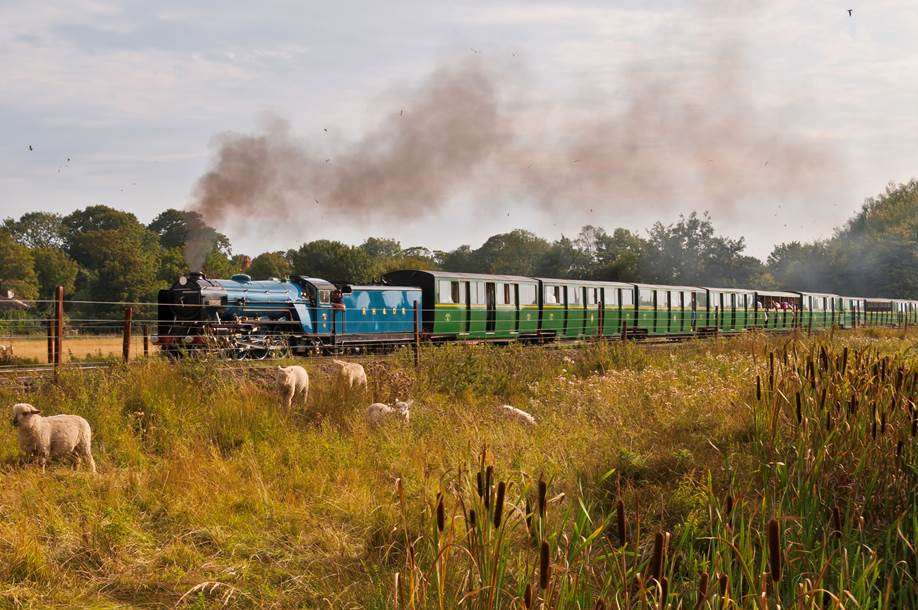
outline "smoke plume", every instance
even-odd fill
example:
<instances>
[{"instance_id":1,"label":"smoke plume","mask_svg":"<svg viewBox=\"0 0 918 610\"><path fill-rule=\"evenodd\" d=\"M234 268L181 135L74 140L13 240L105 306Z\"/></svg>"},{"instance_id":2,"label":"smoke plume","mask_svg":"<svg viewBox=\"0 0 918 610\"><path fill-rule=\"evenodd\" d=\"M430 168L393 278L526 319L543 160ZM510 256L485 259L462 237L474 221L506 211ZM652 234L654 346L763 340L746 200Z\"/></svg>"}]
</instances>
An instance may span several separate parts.
<instances>
[{"instance_id":1,"label":"smoke plume","mask_svg":"<svg viewBox=\"0 0 918 610\"><path fill-rule=\"evenodd\" d=\"M214 165L195 185L192 207L217 227L243 218L265 228L297 225L305 231L322 215L324 223L416 220L458 200L481 201L480 214L496 203L526 203L542 209L569 214L588 209L623 209L641 206L660 210L687 203L729 215L746 203L771 200L806 199L837 183L838 161L827 147L788 126L788 117L765 113L757 107L740 49L727 44L713 52L700 79L688 80L676 69L647 72L635 69L624 77L624 89L605 99L594 100L590 110L539 105L527 96L527 84L520 63L501 66L478 57L443 64L418 83L389 93L376 125L350 141L323 134L318 138L298 139L284 120L272 118L258 134L225 133L217 137Z\"/></svg>"}]
</instances>

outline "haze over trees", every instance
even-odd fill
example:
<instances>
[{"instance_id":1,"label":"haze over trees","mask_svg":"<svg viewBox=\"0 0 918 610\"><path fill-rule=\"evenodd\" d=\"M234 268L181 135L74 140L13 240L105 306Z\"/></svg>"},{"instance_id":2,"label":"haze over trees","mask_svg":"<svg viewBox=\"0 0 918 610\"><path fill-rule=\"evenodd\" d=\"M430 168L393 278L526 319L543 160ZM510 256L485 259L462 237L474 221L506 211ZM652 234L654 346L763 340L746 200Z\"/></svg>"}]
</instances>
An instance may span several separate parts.
<instances>
[{"instance_id":1,"label":"haze over trees","mask_svg":"<svg viewBox=\"0 0 918 610\"><path fill-rule=\"evenodd\" d=\"M102 205L93 205L66 215L34 211L0 224L0 287L26 299L48 299L59 284L71 298L84 301L155 302L157 291L188 271L183 254L190 234L203 235L214 244L202 267L209 277L227 277L244 271L257 280L294 274L365 284L396 268L431 268L484 273L710 286L814 290L849 295L918 298L918 181L891 185L882 193L865 201L861 210L826 241L779 243L764 262L745 254L745 240L718 235L709 215L692 213L669 224L657 223L643 235L624 228L583 227L579 234L550 241L521 229L491 236L477 248L465 245L450 251L432 251L424 247L405 247L397 240L371 237L358 246L330 240L315 240L286 251L269 250L253 257L233 252L230 240L192 211L167 209L146 226L133 214Z\"/></svg>"}]
</instances>

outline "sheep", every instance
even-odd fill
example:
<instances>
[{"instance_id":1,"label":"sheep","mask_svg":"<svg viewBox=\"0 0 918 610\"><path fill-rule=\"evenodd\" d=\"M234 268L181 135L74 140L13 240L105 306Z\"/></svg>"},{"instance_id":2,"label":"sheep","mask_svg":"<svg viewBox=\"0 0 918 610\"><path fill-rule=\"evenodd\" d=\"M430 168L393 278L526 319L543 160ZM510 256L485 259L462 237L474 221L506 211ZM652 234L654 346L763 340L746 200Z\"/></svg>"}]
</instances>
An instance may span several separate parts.
<instances>
[{"instance_id":1,"label":"sheep","mask_svg":"<svg viewBox=\"0 0 918 610\"><path fill-rule=\"evenodd\" d=\"M73 456L78 467L85 460L92 472L96 474L96 467L91 451L91 427L84 418L74 415L60 415L43 417L38 409L27 403L18 403L12 407L13 414L12 425L18 429L19 442L21 451L32 459L37 459L43 471L50 458Z\"/></svg>"},{"instance_id":2,"label":"sheep","mask_svg":"<svg viewBox=\"0 0 918 610\"><path fill-rule=\"evenodd\" d=\"M348 387L352 388L356 386L362 386L364 390L367 388L367 377L363 366L359 364L333 359L332 362L340 367L339 374L343 380L347 383Z\"/></svg>"},{"instance_id":3,"label":"sheep","mask_svg":"<svg viewBox=\"0 0 918 610\"><path fill-rule=\"evenodd\" d=\"M278 366L281 387L285 394L287 407L288 409L292 408L294 396L301 391L304 407L307 402L309 387L309 377L307 371L301 366L294 365L286 367Z\"/></svg>"},{"instance_id":4,"label":"sheep","mask_svg":"<svg viewBox=\"0 0 918 610\"><path fill-rule=\"evenodd\" d=\"M509 418L514 419L527 425L534 426L536 423L534 416L524 411L510 405L500 405L498 408L503 414Z\"/></svg>"},{"instance_id":5,"label":"sheep","mask_svg":"<svg viewBox=\"0 0 918 610\"><path fill-rule=\"evenodd\" d=\"M367 420L370 425L374 427L381 425L387 419L391 417L401 417L407 424L410 420L410 408L413 404L413 400L405 401L401 401L397 399L393 407L383 403L373 403L367 409Z\"/></svg>"}]
</instances>

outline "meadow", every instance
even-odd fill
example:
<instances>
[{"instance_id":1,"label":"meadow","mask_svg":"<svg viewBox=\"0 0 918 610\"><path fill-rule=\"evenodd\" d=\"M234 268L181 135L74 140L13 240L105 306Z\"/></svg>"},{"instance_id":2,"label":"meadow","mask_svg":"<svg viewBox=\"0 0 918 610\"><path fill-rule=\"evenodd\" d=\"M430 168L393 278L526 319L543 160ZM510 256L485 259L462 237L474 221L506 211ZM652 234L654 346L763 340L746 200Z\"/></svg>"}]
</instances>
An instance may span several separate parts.
<instances>
[{"instance_id":1,"label":"meadow","mask_svg":"<svg viewBox=\"0 0 918 610\"><path fill-rule=\"evenodd\" d=\"M371 397L350 393L333 378L327 362L304 361L313 382L307 409L285 410L269 369L244 370L199 360L175 364L152 358L103 370L67 370L25 386L0 385L1 403L31 402L48 413L80 413L93 424L97 477L61 464L44 472L20 463L14 430L7 424L0 440L0 607L187 608L251 607L302 608L918 608L918 410L918 333L871 329L810 337L751 335L657 348L611 343L563 350L534 347L449 346L423 349L418 370L408 351L367 362ZM361 416L367 403L413 397L411 422L369 429ZM533 429L499 417L494 407L505 402L526 410L539 420Z\"/></svg>"}]
</instances>

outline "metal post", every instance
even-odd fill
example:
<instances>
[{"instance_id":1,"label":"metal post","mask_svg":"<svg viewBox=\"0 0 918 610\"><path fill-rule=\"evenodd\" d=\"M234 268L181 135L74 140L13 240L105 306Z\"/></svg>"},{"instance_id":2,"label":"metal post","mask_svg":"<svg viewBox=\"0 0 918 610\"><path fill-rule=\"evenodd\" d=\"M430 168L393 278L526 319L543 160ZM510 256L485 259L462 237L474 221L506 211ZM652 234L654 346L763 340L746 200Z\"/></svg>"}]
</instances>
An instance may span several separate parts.
<instances>
[{"instance_id":1,"label":"metal post","mask_svg":"<svg viewBox=\"0 0 918 610\"><path fill-rule=\"evenodd\" d=\"M413 308L414 330L413 346L414 358L414 363L416 368L419 368L420 364L420 310L418 301L414 301Z\"/></svg>"},{"instance_id":2,"label":"metal post","mask_svg":"<svg viewBox=\"0 0 918 610\"><path fill-rule=\"evenodd\" d=\"M622 316L621 323L621 340L623 341L627 340L627 319L623 317Z\"/></svg>"},{"instance_id":3,"label":"metal post","mask_svg":"<svg viewBox=\"0 0 918 610\"><path fill-rule=\"evenodd\" d=\"M144 357L149 357L149 328L145 323L142 327L143 337L143 351Z\"/></svg>"},{"instance_id":4,"label":"metal post","mask_svg":"<svg viewBox=\"0 0 918 610\"><path fill-rule=\"evenodd\" d=\"M811 309L809 313L808 322L808 335L812 335L813 314L813 310Z\"/></svg>"},{"instance_id":5,"label":"metal post","mask_svg":"<svg viewBox=\"0 0 918 610\"><path fill-rule=\"evenodd\" d=\"M602 339L604 334L604 328L603 330L604 322L604 309L605 311L604 303L600 303L598 311L598 330L597 334L600 339Z\"/></svg>"},{"instance_id":6,"label":"metal post","mask_svg":"<svg viewBox=\"0 0 918 610\"><path fill-rule=\"evenodd\" d=\"M60 366L62 363L62 342L64 325L63 321L64 313L64 290L63 286L57 286L56 292L55 340L54 359L55 366Z\"/></svg>"},{"instance_id":7,"label":"metal post","mask_svg":"<svg viewBox=\"0 0 918 610\"><path fill-rule=\"evenodd\" d=\"M124 310L123 337L123 361L128 363L130 356L131 326L133 309L132 307L125 307Z\"/></svg>"},{"instance_id":8,"label":"metal post","mask_svg":"<svg viewBox=\"0 0 918 610\"><path fill-rule=\"evenodd\" d=\"M47 360L48 364L54 364L55 360L54 329L54 324L53 320L49 318L46 322L47 336Z\"/></svg>"}]
</instances>

